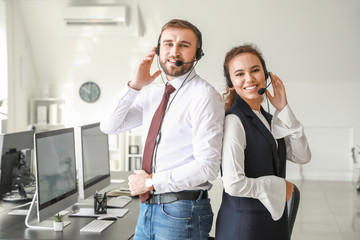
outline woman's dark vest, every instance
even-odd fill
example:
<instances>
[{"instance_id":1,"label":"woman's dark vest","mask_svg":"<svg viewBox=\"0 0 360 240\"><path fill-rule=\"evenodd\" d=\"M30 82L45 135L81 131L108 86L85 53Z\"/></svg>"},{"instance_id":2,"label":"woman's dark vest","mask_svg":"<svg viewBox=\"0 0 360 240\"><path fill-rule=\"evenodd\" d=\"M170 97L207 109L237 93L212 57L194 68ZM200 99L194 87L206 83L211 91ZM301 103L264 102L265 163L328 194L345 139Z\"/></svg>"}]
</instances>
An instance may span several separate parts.
<instances>
[{"instance_id":1,"label":"woman's dark vest","mask_svg":"<svg viewBox=\"0 0 360 240\"><path fill-rule=\"evenodd\" d=\"M287 211L285 207L283 215L278 221L274 221L271 217L270 213L258 199L232 196L223 191L222 203L218 214L216 226L216 240L236 239L247 240L258 240L267 239L286 240L290 239L289 237ZM273 175L285 178L286 164L286 149L284 139L277 140L277 147L274 137L262 122L255 114L246 102L237 95L234 104L226 111L226 115L231 114L237 115L240 119L244 127L246 139L245 158L244 168L246 177L251 178L257 178L262 176ZM271 126L271 122L272 116L261 108L261 112Z\"/></svg>"}]
</instances>

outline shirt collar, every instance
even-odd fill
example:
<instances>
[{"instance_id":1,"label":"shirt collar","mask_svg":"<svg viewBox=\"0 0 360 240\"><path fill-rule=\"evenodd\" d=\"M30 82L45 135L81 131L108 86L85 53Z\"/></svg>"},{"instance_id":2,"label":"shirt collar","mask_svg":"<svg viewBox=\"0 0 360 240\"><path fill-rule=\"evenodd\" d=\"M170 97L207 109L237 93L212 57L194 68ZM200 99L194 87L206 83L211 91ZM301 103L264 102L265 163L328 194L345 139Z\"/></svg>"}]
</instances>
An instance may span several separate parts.
<instances>
[{"instance_id":1,"label":"shirt collar","mask_svg":"<svg viewBox=\"0 0 360 240\"><path fill-rule=\"evenodd\" d=\"M184 80L188 81L195 77L197 75L195 70L194 68L191 72L187 72L187 73L174 79L170 82L167 79L166 84L170 84L177 90L179 89ZM185 82L184 84L186 84Z\"/></svg>"}]
</instances>

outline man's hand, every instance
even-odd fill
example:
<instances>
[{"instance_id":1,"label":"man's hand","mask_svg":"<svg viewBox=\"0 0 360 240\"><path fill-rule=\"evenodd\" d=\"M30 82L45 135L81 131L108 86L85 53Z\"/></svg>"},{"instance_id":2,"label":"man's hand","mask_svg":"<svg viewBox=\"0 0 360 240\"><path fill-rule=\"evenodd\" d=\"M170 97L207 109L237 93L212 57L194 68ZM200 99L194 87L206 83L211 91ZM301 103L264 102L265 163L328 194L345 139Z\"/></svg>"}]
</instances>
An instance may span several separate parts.
<instances>
[{"instance_id":1,"label":"man's hand","mask_svg":"<svg viewBox=\"0 0 360 240\"><path fill-rule=\"evenodd\" d=\"M150 84L161 74L161 70L159 70L152 75L150 74L150 70L154 57L156 53L155 52L156 48L153 48L151 52L144 57L141 61L136 70L133 78L129 83L130 87L136 90L140 90L145 86L146 86Z\"/></svg>"},{"instance_id":2,"label":"man's hand","mask_svg":"<svg viewBox=\"0 0 360 240\"><path fill-rule=\"evenodd\" d=\"M146 179L149 175L148 173L143 170L134 170L134 174L130 175L128 178L129 189L131 193L131 195L138 195L149 191L145 184L146 180Z\"/></svg>"}]
</instances>

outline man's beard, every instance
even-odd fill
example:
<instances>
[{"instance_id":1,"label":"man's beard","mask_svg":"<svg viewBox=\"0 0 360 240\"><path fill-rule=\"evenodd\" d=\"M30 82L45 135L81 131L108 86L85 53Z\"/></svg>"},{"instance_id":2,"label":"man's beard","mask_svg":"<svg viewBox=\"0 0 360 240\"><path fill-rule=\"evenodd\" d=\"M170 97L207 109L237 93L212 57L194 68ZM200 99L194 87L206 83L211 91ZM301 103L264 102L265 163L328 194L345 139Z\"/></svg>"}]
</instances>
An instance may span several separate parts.
<instances>
[{"instance_id":1,"label":"man's beard","mask_svg":"<svg viewBox=\"0 0 360 240\"><path fill-rule=\"evenodd\" d=\"M167 60L163 61L160 60L160 65L163 70L167 76L173 77L177 77L181 76L185 74L191 70L193 64L184 64L181 66L166 66Z\"/></svg>"}]
</instances>

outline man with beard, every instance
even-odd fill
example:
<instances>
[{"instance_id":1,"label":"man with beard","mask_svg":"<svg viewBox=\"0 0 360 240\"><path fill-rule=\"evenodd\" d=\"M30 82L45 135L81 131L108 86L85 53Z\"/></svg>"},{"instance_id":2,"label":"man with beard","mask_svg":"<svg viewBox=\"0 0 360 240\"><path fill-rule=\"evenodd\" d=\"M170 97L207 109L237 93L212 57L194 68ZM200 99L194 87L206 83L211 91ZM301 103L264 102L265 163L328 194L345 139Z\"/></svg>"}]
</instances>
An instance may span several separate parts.
<instances>
[{"instance_id":1,"label":"man with beard","mask_svg":"<svg viewBox=\"0 0 360 240\"><path fill-rule=\"evenodd\" d=\"M224 117L224 105L220 95L211 85L197 75L194 68L198 60L203 56L201 32L192 24L187 21L174 19L164 25L159 38L157 47L145 56L139 64L132 79L123 90L114 110L110 116L101 122L102 131L109 134L116 134L141 125L143 129L144 152L142 164L142 170L136 170L129 178L130 191L132 195L140 195L140 211L134 239L207 239L213 222L213 214L207 192L212 186L209 182L217 177L220 164ZM166 77L163 84L150 84L161 74L160 70L151 75L150 70L155 55L158 55L161 67Z\"/></svg>"}]
</instances>

